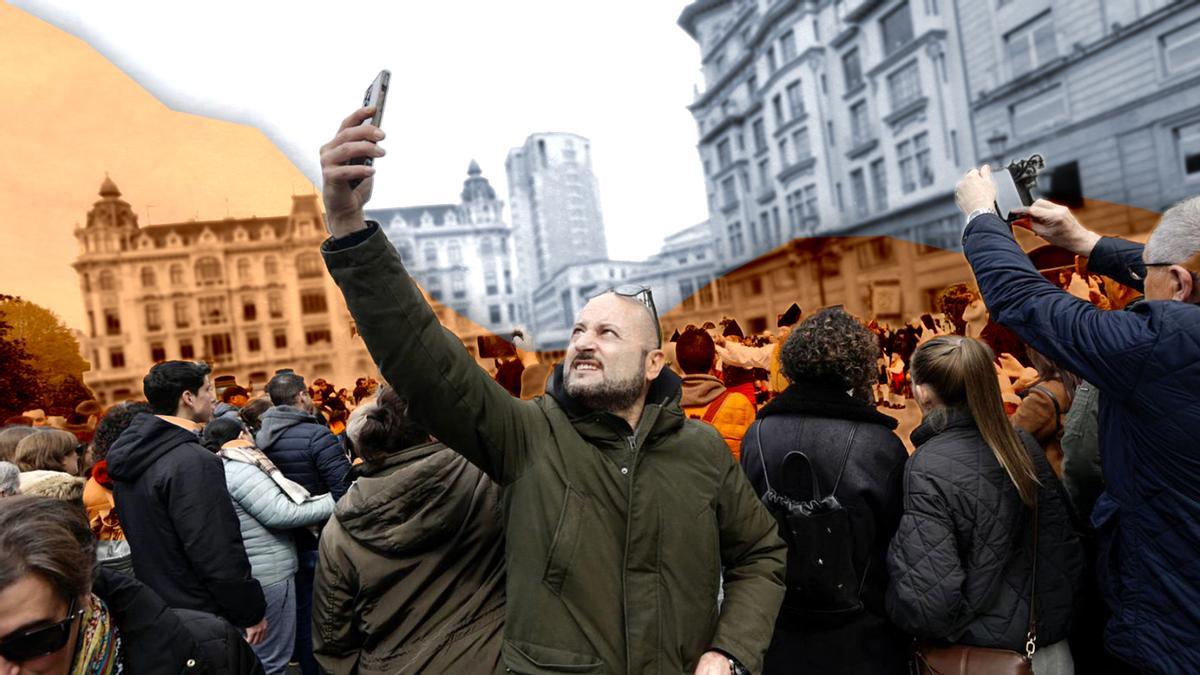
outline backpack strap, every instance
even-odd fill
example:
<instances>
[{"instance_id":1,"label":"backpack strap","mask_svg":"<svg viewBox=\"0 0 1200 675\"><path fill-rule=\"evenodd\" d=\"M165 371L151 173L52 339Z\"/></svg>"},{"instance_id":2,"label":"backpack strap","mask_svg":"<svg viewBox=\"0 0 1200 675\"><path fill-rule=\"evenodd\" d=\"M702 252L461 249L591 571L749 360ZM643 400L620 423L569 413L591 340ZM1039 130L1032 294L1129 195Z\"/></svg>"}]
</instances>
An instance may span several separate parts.
<instances>
[{"instance_id":1,"label":"backpack strap","mask_svg":"<svg viewBox=\"0 0 1200 675\"><path fill-rule=\"evenodd\" d=\"M719 396L710 403L701 419L702 421L711 425L722 405L731 392L726 388Z\"/></svg>"}]
</instances>

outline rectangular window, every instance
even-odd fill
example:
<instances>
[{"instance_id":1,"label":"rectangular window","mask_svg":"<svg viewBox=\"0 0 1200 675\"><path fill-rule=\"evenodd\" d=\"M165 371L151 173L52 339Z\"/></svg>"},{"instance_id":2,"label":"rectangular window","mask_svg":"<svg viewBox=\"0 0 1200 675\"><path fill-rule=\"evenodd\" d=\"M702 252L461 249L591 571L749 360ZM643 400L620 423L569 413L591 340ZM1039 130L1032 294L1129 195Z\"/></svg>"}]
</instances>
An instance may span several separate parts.
<instances>
[{"instance_id":1,"label":"rectangular window","mask_svg":"<svg viewBox=\"0 0 1200 675\"><path fill-rule=\"evenodd\" d=\"M738 202L736 188L735 177L729 176L722 181L723 207L727 209L736 206Z\"/></svg>"},{"instance_id":2,"label":"rectangular window","mask_svg":"<svg viewBox=\"0 0 1200 675\"><path fill-rule=\"evenodd\" d=\"M286 349L288 344L286 331L282 330L276 330L273 337L275 349L279 350Z\"/></svg>"},{"instance_id":3,"label":"rectangular window","mask_svg":"<svg viewBox=\"0 0 1200 675\"><path fill-rule=\"evenodd\" d=\"M255 321L257 317L256 303L250 299L245 299L243 302L243 320L250 322Z\"/></svg>"},{"instance_id":4,"label":"rectangular window","mask_svg":"<svg viewBox=\"0 0 1200 675\"><path fill-rule=\"evenodd\" d=\"M455 274L452 278L451 284L452 286L452 295L454 299L462 299L466 297L466 285L464 275L460 274Z\"/></svg>"},{"instance_id":5,"label":"rectangular window","mask_svg":"<svg viewBox=\"0 0 1200 675\"><path fill-rule=\"evenodd\" d=\"M179 344L180 350L180 360L189 360L194 359L195 355L194 351L194 347L190 341L186 340L181 340Z\"/></svg>"},{"instance_id":6,"label":"rectangular window","mask_svg":"<svg viewBox=\"0 0 1200 675\"><path fill-rule=\"evenodd\" d=\"M1005 38L1007 60L1014 78L1029 72L1055 59L1058 54L1053 17L1050 11L1008 34Z\"/></svg>"},{"instance_id":7,"label":"rectangular window","mask_svg":"<svg viewBox=\"0 0 1200 675\"><path fill-rule=\"evenodd\" d=\"M713 292L711 283L704 283L700 285L698 293L698 302L701 307L707 307L712 305L713 301Z\"/></svg>"},{"instance_id":8,"label":"rectangular window","mask_svg":"<svg viewBox=\"0 0 1200 675\"><path fill-rule=\"evenodd\" d=\"M747 81L747 89L748 97L752 100L755 96L757 91L758 85L757 77L751 73Z\"/></svg>"},{"instance_id":9,"label":"rectangular window","mask_svg":"<svg viewBox=\"0 0 1200 675\"><path fill-rule=\"evenodd\" d=\"M110 352L110 364L113 369L125 368L125 358L123 352L120 348L113 348Z\"/></svg>"},{"instance_id":10,"label":"rectangular window","mask_svg":"<svg viewBox=\"0 0 1200 675\"><path fill-rule=\"evenodd\" d=\"M161 343L151 343L151 361L154 363L158 363L166 360L166 353L165 346Z\"/></svg>"},{"instance_id":11,"label":"rectangular window","mask_svg":"<svg viewBox=\"0 0 1200 675\"><path fill-rule=\"evenodd\" d=\"M490 305L488 309L489 311L489 317L490 323L494 325L500 323L502 320L502 313L501 306L497 305Z\"/></svg>"},{"instance_id":12,"label":"rectangular window","mask_svg":"<svg viewBox=\"0 0 1200 675\"><path fill-rule=\"evenodd\" d=\"M819 215L817 189L815 184L806 186L803 190L804 196L804 213L806 226L813 228L819 225L820 220Z\"/></svg>"},{"instance_id":13,"label":"rectangular window","mask_svg":"<svg viewBox=\"0 0 1200 675\"><path fill-rule=\"evenodd\" d=\"M854 203L854 211L858 217L866 217L869 212L869 205L866 180L862 169L855 169L850 174L852 192Z\"/></svg>"},{"instance_id":14,"label":"rectangular window","mask_svg":"<svg viewBox=\"0 0 1200 675\"><path fill-rule=\"evenodd\" d=\"M754 148L756 153L761 153L766 151L767 147L767 143L764 120L760 118L755 120L752 124Z\"/></svg>"},{"instance_id":15,"label":"rectangular window","mask_svg":"<svg viewBox=\"0 0 1200 675\"><path fill-rule=\"evenodd\" d=\"M781 36L780 40L780 44L782 60L784 64L788 63L796 57L797 48L794 33L793 31L788 31Z\"/></svg>"},{"instance_id":16,"label":"rectangular window","mask_svg":"<svg viewBox=\"0 0 1200 675\"><path fill-rule=\"evenodd\" d=\"M871 135L870 124L868 116L867 103L865 100L861 100L851 106L849 110L853 145L857 146L867 142L871 139Z\"/></svg>"},{"instance_id":17,"label":"rectangular window","mask_svg":"<svg viewBox=\"0 0 1200 675\"><path fill-rule=\"evenodd\" d=\"M681 306L683 310L690 311L695 308L694 289L692 281L685 279L678 282L679 292L680 290ZM739 255L735 251L734 256ZM731 241L732 243L732 234Z\"/></svg>"},{"instance_id":18,"label":"rectangular window","mask_svg":"<svg viewBox=\"0 0 1200 675\"><path fill-rule=\"evenodd\" d=\"M306 345L311 346L324 343L327 344L332 344L332 337L330 329L326 327L320 328L310 328L305 331L305 337Z\"/></svg>"},{"instance_id":19,"label":"rectangular window","mask_svg":"<svg viewBox=\"0 0 1200 675\"><path fill-rule=\"evenodd\" d=\"M764 239L771 241L771 226L770 215L768 211L762 211L759 215L759 224Z\"/></svg>"},{"instance_id":20,"label":"rectangular window","mask_svg":"<svg viewBox=\"0 0 1200 675\"><path fill-rule=\"evenodd\" d=\"M301 313L306 315L311 314L320 314L327 313L328 309L326 295L324 289L305 289L300 292Z\"/></svg>"},{"instance_id":21,"label":"rectangular window","mask_svg":"<svg viewBox=\"0 0 1200 675\"><path fill-rule=\"evenodd\" d=\"M252 333L247 335L247 348L249 352L255 353L261 351L261 341L257 333Z\"/></svg>"},{"instance_id":22,"label":"rectangular window","mask_svg":"<svg viewBox=\"0 0 1200 675\"><path fill-rule=\"evenodd\" d=\"M811 156L811 148L809 132L806 126L794 132L792 136L793 145L798 162Z\"/></svg>"},{"instance_id":23,"label":"rectangular window","mask_svg":"<svg viewBox=\"0 0 1200 675\"><path fill-rule=\"evenodd\" d=\"M497 295L499 291L497 276L495 271L490 269L485 271L485 284L486 294L490 296Z\"/></svg>"},{"instance_id":24,"label":"rectangular window","mask_svg":"<svg viewBox=\"0 0 1200 675\"><path fill-rule=\"evenodd\" d=\"M492 238L484 236L480 241L480 254L484 256L489 256L494 254L494 246Z\"/></svg>"},{"instance_id":25,"label":"rectangular window","mask_svg":"<svg viewBox=\"0 0 1200 675\"><path fill-rule=\"evenodd\" d=\"M161 311L159 305L155 304L147 304L145 307L145 312L147 331L152 332L156 332L162 330L162 324Z\"/></svg>"},{"instance_id":26,"label":"rectangular window","mask_svg":"<svg viewBox=\"0 0 1200 675\"><path fill-rule=\"evenodd\" d=\"M424 248L424 257L427 265L436 265L438 261L438 252L435 246L430 245Z\"/></svg>"},{"instance_id":27,"label":"rectangular window","mask_svg":"<svg viewBox=\"0 0 1200 675\"><path fill-rule=\"evenodd\" d=\"M915 60L888 76L888 86L892 112L897 111L920 98L922 94L918 63Z\"/></svg>"},{"instance_id":28,"label":"rectangular window","mask_svg":"<svg viewBox=\"0 0 1200 675\"><path fill-rule=\"evenodd\" d=\"M204 336L205 345L208 353L213 359L219 361L233 353L231 337L228 333L222 333L220 334L213 334Z\"/></svg>"},{"instance_id":29,"label":"rectangular window","mask_svg":"<svg viewBox=\"0 0 1200 675\"><path fill-rule=\"evenodd\" d=\"M121 335L121 325L119 315L117 310L113 308L108 308L104 310L105 328L105 334L109 336Z\"/></svg>"},{"instance_id":30,"label":"rectangular window","mask_svg":"<svg viewBox=\"0 0 1200 675\"><path fill-rule=\"evenodd\" d=\"M745 251L745 246L744 237L742 229L742 224L739 222L734 222L729 225L727 229L730 242L731 255L736 259L741 257Z\"/></svg>"},{"instance_id":31,"label":"rectangular window","mask_svg":"<svg viewBox=\"0 0 1200 675\"><path fill-rule=\"evenodd\" d=\"M772 104L774 113L775 123L777 128L782 127L786 122L783 109L782 95L777 94L772 99Z\"/></svg>"},{"instance_id":32,"label":"rectangular window","mask_svg":"<svg viewBox=\"0 0 1200 675\"><path fill-rule=\"evenodd\" d=\"M901 186L902 190L905 194L913 192L916 188L916 182L914 166L914 159L911 139L897 144L897 155L898 163L901 179Z\"/></svg>"},{"instance_id":33,"label":"rectangular window","mask_svg":"<svg viewBox=\"0 0 1200 675\"><path fill-rule=\"evenodd\" d=\"M803 220L803 194L802 190L796 190L786 196L786 205L789 229L790 234L794 236L797 233L801 231Z\"/></svg>"},{"instance_id":34,"label":"rectangular window","mask_svg":"<svg viewBox=\"0 0 1200 675\"><path fill-rule=\"evenodd\" d=\"M786 167L791 165L791 161L788 148L788 144L789 142L787 138L783 138L779 140L778 144L781 166Z\"/></svg>"},{"instance_id":35,"label":"rectangular window","mask_svg":"<svg viewBox=\"0 0 1200 675\"><path fill-rule=\"evenodd\" d=\"M790 112L792 119L800 117L805 114L805 109L801 87L801 82L798 80L788 85L786 89L786 93Z\"/></svg>"},{"instance_id":36,"label":"rectangular window","mask_svg":"<svg viewBox=\"0 0 1200 675\"><path fill-rule=\"evenodd\" d=\"M911 11L908 3L906 1L881 19L884 53L886 57L911 42L914 36Z\"/></svg>"},{"instance_id":37,"label":"rectangular window","mask_svg":"<svg viewBox=\"0 0 1200 675\"><path fill-rule=\"evenodd\" d=\"M1192 178L1200 176L1200 123L1193 123L1176 129L1176 140L1179 150L1180 159L1185 176Z\"/></svg>"},{"instance_id":38,"label":"rectangular window","mask_svg":"<svg viewBox=\"0 0 1200 675\"><path fill-rule=\"evenodd\" d=\"M1059 85L1038 95L1016 103L1010 109L1013 127L1018 135L1029 135L1034 132L1053 126L1065 120L1068 116L1067 104L1063 87Z\"/></svg>"},{"instance_id":39,"label":"rectangular window","mask_svg":"<svg viewBox=\"0 0 1200 675\"><path fill-rule=\"evenodd\" d=\"M1189 25L1163 36L1161 40L1167 74L1176 74L1186 72L1193 72L1194 68L1200 64L1200 22L1194 22Z\"/></svg>"},{"instance_id":40,"label":"rectangular window","mask_svg":"<svg viewBox=\"0 0 1200 675\"><path fill-rule=\"evenodd\" d=\"M921 187L928 187L934 183L934 176L931 159L931 151L929 147L929 138L928 133L923 132L914 136L913 140L916 163L918 174L919 183Z\"/></svg>"},{"instance_id":41,"label":"rectangular window","mask_svg":"<svg viewBox=\"0 0 1200 675\"><path fill-rule=\"evenodd\" d=\"M886 211L888 207L887 190L887 180L885 160L881 158L873 161L870 166L871 179L874 196L874 204L876 212L882 212Z\"/></svg>"},{"instance_id":42,"label":"rectangular window","mask_svg":"<svg viewBox=\"0 0 1200 675\"><path fill-rule=\"evenodd\" d=\"M225 305L225 297L211 297L209 298L201 298L199 301L201 325L217 325L226 322Z\"/></svg>"},{"instance_id":43,"label":"rectangular window","mask_svg":"<svg viewBox=\"0 0 1200 675\"><path fill-rule=\"evenodd\" d=\"M723 305L731 303L733 298L732 285L728 280L722 279L718 279L717 282L718 302Z\"/></svg>"},{"instance_id":44,"label":"rectangular window","mask_svg":"<svg viewBox=\"0 0 1200 675\"><path fill-rule=\"evenodd\" d=\"M774 47L769 47L766 54L768 74L773 74L778 68L778 64L775 52Z\"/></svg>"},{"instance_id":45,"label":"rectangular window","mask_svg":"<svg viewBox=\"0 0 1200 675\"><path fill-rule=\"evenodd\" d=\"M268 304L269 314L272 319L283 318L282 298L279 293L271 292L268 297Z\"/></svg>"},{"instance_id":46,"label":"rectangular window","mask_svg":"<svg viewBox=\"0 0 1200 675\"><path fill-rule=\"evenodd\" d=\"M505 292L507 294L513 294L512 273L508 268L503 271L503 277Z\"/></svg>"},{"instance_id":47,"label":"rectangular window","mask_svg":"<svg viewBox=\"0 0 1200 675\"><path fill-rule=\"evenodd\" d=\"M717 146L718 168L723 169L727 168L732 162L730 143L728 138L725 138L718 142Z\"/></svg>"},{"instance_id":48,"label":"rectangular window","mask_svg":"<svg viewBox=\"0 0 1200 675\"><path fill-rule=\"evenodd\" d=\"M863 76L858 49L856 48L846 53L842 59L843 69L846 86L847 91L855 89L863 84Z\"/></svg>"},{"instance_id":49,"label":"rectangular window","mask_svg":"<svg viewBox=\"0 0 1200 675\"><path fill-rule=\"evenodd\" d=\"M770 176L770 164L769 159L764 159L759 162L759 175L761 190L765 192L769 189L772 183Z\"/></svg>"}]
</instances>

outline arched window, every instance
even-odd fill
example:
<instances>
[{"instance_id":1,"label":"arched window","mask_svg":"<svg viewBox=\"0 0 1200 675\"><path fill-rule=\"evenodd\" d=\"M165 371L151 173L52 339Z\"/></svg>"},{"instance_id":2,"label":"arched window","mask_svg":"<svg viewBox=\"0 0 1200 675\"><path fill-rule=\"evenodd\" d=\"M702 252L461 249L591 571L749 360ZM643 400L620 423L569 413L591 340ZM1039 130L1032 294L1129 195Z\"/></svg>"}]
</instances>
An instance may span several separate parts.
<instances>
[{"instance_id":1,"label":"arched window","mask_svg":"<svg viewBox=\"0 0 1200 675\"><path fill-rule=\"evenodd\" d=\"M156 276L154 270L150 267L143 267L141 271L141 283L143 288L154 288L156 285Z\"/></svg>"},{"instance_id":2,"label":"arched window","mask_svg":"<svg viewBox=\"0 0 1200 675\"><path fill-rule=\"evenodd\" d=\"M169 270L171 286L179 286L184 284L184 273L183 266L177 263L171 265Z\"/></svg>"},{"instance_id":3,"label":"arched window","mask_svg":"<svg viewBox=\"0 0 1200 675\"><path fill-rule=\"evenodd\" d=\"M220 283L222 274L222 270L220 262L214 257L205 257L197 261L195 267L196 280L198 285L212 285Z\"/></svg>"},{"instance_id":4,"label":"arched window","mask_svg":"<svg viewBox=\"0 0 1200 675\"><path fill-rule=\"evenodd\" d=\"M264 260L264 273L268 280L274 279L278 273L278 264L276 258L273 256L267 256Z\"/></svg>"},{"instance_id":5,"label":"arched window","mask_svg":"<svg viewBox=\"0 0 1200 675\"><path fill-rule=\"evenodd\" d=\"M323 275L323 266L319 255L315 253L304 253L296 257L296 265L298 277L303 278L317 277Z\"/></svg>"},{"instance_id":6,"label":"arched window","mask_svg":"<svg viewBox=\"0 0 1200 675\"><path fill-rule=\"evenodd\" d=\"M103 291L111 291L115 290L115 281L114 276L110 270L103 270L100 274L99 281L100 289Z\"/></svg>"},{"instance_id":7,"label":"arched window","mask_svg":"<svg viewBox=\"0 0 1200 675\"><path fill-rule=\"evenodd\" d=\"M251 264L249 259L245 258L238 259L237 268L239 281L244 282L248 281L251 273Z\"/></svg>"}]
</instances>

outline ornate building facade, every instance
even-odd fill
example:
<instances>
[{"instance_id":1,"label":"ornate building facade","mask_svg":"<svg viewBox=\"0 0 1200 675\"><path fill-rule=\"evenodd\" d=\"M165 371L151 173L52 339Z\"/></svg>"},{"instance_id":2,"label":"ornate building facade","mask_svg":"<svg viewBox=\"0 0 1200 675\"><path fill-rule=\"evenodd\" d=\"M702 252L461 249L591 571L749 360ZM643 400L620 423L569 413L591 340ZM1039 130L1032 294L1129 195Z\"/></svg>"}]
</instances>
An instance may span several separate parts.
<instances>
[{"instance_id":1,"label":"ornate building facade","mask_svg":"<svg viewBox=\"0 0 1200 675\"><path fill-rule=\"evenodd\" d=\"M462 338L469 351L476 355L477 336L489 334L511 337L514 331L527 332L524 318L528 313L517 285L519 276L512 229L503 219L503 201L499 200L477 163L471 161L458 204L440 204L367 210L367 217L379 222L401 255L409 272L417 279L444 324Z\"/></svg>"},{"instance_id":2,"label":"ornate building facade","mask_svg":"<svg viewBox=\"0 0 1200 675\"><path fill-rule=\"evenodd\" d=\"M943 0L698 0L685 8L678 23L699 43L706 86L691 106L700 134L699 150L705 171L713 235L723 267L729 269L798 237L837 234L887 234L939 245L954 245L959 231L952 194L953 181L972 165L970 125L953 5Z\"/></svg>"},{"instance_id":3,"label":"ornate building facade","mask_svg":"<svg viewBox=\"0 0 1200 675\"><path fill-rule=\"evenodd\" d=\"M84 225L74 231L81 250L75 263L88 320L88 331L81 344L84 358L92 363L84 382L106 403L142 397L142 379L153 364L165 360L205 360L213 366L215 375L234 374L241 384L259 389L279 368L292 368L310 380L322 377L339 384L352 384L355 378L377 372L317 251L327 234L317 195L293 196L291 212L283 216L241 218L139 226L137 217L112 180L106 178Z\"/></svg>"}]
</instances>

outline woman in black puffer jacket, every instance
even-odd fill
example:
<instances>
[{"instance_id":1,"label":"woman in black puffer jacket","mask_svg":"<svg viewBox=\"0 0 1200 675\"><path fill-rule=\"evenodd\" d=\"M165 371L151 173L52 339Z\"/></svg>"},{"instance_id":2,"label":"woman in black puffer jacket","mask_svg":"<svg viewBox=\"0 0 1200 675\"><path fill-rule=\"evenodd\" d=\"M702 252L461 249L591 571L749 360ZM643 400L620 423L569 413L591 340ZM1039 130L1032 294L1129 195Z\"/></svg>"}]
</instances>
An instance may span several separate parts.
<instances>
[{"instance_id":1,"label":"woman in black puffer jacket","mask_svg":"<svg viewBox=\"0 0 1200 675\"><path fill-rule=\"evenodd\" d=\"M1030 618L1030 595L1033 568L1034 514L1038 516L1036 594L1037 648L1032 667L1037 675L1073 674L1073 663L1067 642L1073 598L1080 585L1083 558L1058 481L1035 440L1012 427L1005 415L990 349L980 341L950 335L926 342L914 354L911 367L915 396L926 416L911 436L916 449L906 468L904 514L888 553L890 580L887 595L887 612L900 627L924 640L1011 650L1024 653Z\"/></svg>"}]
</instances>

